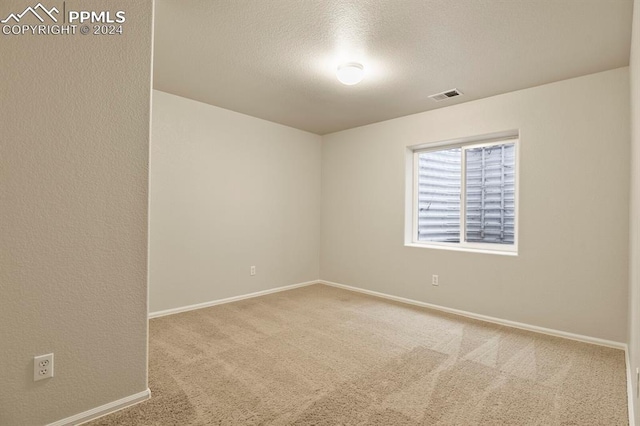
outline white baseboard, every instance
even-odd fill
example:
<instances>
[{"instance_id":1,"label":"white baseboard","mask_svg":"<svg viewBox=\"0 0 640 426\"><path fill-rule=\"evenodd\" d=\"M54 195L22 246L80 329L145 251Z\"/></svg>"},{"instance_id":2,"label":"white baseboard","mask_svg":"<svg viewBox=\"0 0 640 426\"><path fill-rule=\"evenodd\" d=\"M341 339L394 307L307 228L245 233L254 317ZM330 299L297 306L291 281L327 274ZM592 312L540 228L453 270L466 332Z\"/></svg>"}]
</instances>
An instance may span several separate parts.
<instances>
[{"instance_id":1,"label":"white baseboard","mask_svg":"<svg viewBox=\"0 0 640 426\"><path fill-rule=\"evenodd\" d=\"M634 398L633 377L634 377L631 366L630 361L629 350L628 345L625 345L625 360L627 376L627 386L628 408L629 422L629 426L635 426L635 421Z\"/></svg>"},{"instance_id":2,"label":"white baseboard","mask_svg":"<svg viewBox=\"0 0 640 426\"><path fill-rule=\"evenodd\" d=\"M432 309L483 321L506 326L569 339L618 349L625 350L627 344L613 341L557 330L532 325L488 316L442 306L400 297L378 292L328 281L320 280L319 282L326 285L366 294L408 304Z\"/></svg>"},{"instance_id":3,"label":"white baseboard","mask_svg":"<svg viewBox=\"0 0 640 426\"><path fill-rule=\"evenodd\" d=\"M311 285L319 283L319 280L305 282L294 284L242 295L191 305L154 312L149 313L148 318L155 318L189 311L237 301L261 296L274 293Z\"/></svg>"},{"instance_id":4,"label":"white baseboard","mask_svg":"<svg viewBox=\"0 0 640 426\"><path fill-rule=\"evenodd\" d=\"M152 396L149 388L144 391L92 409L57 421L46 426L65 426L78 425L114 412L131 406L148 399Z\"/></svg>"}]
</instances>

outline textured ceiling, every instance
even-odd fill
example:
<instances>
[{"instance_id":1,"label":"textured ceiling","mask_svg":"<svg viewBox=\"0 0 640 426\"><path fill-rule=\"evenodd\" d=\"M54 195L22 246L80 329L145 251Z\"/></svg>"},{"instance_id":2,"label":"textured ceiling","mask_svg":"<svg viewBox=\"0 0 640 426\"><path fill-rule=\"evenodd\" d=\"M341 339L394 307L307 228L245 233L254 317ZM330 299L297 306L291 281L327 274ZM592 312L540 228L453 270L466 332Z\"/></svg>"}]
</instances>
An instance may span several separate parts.
<instances>
[{"instance_id":1,"label":"textured ceiling","mask_svg":"<svg viewBox=\"0 0 640 426\"><path fill-rule=\"evenodd\" d=\"M631 33L632 0L385 0L156 0L154 87L160 90L319 134L323 134L555 81L628 65ZM366 67L365 81L355 86L343 86L335 78L335 69L340 62L359 61ZM457 87L465 96L436 103L426 96Z\"/></svg>"}]
</instances>

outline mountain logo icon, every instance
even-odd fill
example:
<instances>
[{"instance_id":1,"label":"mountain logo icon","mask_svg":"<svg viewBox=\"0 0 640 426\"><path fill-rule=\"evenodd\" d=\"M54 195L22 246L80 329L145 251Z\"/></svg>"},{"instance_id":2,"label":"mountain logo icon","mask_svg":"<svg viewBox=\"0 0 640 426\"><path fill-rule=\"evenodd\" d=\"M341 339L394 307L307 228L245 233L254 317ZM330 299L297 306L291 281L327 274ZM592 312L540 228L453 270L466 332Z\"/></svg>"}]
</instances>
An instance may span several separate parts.
<instances>
[{"instance_id":1,"label":"mountain logo icon","mask_svg":"<svg viewBox=\"0 0 640 426\"><path fill-rule=\"evenodd\" d=\"M28 6L22 13L17 14L13 13L9 14L6 19L0 21L0 23L5 24L12 20L16 23L19 23L22 18L26 15L30 13L36 17L41 23L45 22L43 16L48 16L53 22L57 22L57 18L52 14L59 14L59 10L55 7L48 9L39 2L35 7Z\"/></svg>"}]
</instances>

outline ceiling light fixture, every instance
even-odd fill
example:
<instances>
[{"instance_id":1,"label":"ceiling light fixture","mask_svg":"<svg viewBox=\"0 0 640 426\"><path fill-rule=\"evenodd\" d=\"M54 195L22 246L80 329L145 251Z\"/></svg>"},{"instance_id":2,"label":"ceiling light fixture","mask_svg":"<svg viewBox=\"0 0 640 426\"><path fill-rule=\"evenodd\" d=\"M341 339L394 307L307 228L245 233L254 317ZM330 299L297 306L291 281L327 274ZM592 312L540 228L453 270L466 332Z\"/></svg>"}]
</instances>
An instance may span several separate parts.
<instances>
[{"instance_id":1,"label":"ceiling light fixture","mask_svg":"<svg viewBox=\"0 0 640 426\"><path fill-rule=\"evenodd\" d=\"M354 85L358 83L363 79L364 75L364 70L363 65L353 62L349 62L351 63L346 63L339 66L336 73L338 80L342 83L346 85Z\"/></svg>"}]
</instances>

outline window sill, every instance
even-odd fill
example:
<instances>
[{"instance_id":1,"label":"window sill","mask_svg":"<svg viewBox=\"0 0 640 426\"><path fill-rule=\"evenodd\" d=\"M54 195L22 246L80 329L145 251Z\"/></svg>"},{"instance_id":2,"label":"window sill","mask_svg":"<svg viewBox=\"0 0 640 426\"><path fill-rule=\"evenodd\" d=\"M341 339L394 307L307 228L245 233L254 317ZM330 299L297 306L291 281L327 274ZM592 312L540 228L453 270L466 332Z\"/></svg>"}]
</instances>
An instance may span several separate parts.
<instances>
[{"instance_id":1,"label":"window sill","mask_svg":"<svg viewBox=\"0 0 640 426\"><path fill-rule=\"evenodd\" d=\"M500 255L507 256L512 256L517 257L519 252L515 251L496 250L468 247L466 246L458 247L450 245L432 244L404 243L405 247L422 248L442 250L456 251L477 253L486 254Z\"/></svg>"}]
</instances>

